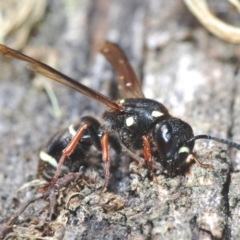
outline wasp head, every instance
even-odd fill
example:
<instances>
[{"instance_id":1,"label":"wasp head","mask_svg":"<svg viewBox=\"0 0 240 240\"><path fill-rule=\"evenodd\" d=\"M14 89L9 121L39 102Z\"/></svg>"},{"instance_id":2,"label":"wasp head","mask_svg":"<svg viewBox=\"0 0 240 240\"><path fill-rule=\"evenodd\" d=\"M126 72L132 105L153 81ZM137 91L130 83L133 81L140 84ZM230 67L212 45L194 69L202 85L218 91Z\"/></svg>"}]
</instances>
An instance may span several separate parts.
<instances>
[{"instance_id":1,"label":"wasp head","mask_svg":"<svg viewBox=\"0 0 240 240\"><path fill-rule=\"evenodd\" d=\"M191 154L194 147L194 141L188 142L189 139L193 138L193 131L190 125L177 118L172 118L160 122L156 124L154 131L154 140L157 145L157 149L161 157L161 164L165 167L167 171L171 173L175 172L178 168L182 166L190 153Z\"/></svg>"}]
</instances>

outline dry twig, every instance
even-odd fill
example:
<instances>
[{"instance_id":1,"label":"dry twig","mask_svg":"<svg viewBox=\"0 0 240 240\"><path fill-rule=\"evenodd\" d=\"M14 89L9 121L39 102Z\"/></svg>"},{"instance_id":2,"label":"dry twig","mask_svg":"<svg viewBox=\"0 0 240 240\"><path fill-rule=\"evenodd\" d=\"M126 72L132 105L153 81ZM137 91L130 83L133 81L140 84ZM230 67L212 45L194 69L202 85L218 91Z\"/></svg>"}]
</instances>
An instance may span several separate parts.
<instances>
[{"instance_id":1,"label":"dry twig","mask_svg":"<svg viewBox=\"0 0 240 240\"><path fill-rule=\"evenodd\" d=\"M211 33L224 40L233 43L240 43L240 28L229 25L222 21L212 14L206 2L206 0L184 0L185 3L189 9L196 17L202 24L205 28L209 30Z\"/></svg>"}]
</instances>

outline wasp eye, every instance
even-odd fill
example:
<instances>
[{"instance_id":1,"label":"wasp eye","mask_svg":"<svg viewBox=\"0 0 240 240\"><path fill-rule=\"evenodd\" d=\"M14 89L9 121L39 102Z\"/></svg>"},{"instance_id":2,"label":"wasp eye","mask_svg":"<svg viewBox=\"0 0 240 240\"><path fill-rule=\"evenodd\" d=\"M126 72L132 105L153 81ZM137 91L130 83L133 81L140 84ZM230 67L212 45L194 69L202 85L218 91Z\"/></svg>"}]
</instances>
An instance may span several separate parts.
<instances>
[{"instance_id":1,"label":"wasp eye","mask_svg":"<svg viewBox=\"0 0 240 240\"><path fill-rule=\"evenodd\" d=\"M157 143L158 143L158 148L161 149L161 152L163 156L165 159L169 159L172 158L177 149L178 144L177 143L177 138L174 138L173 134L172 133L172 126L168 123L166 123L164 124L158 128L158 131L156 131L156 135L155 135Z\"/></svg>"},{"instance_id":2,"label":"wasp eye","mask_svg":"<svg viewBox=\"0 0 240 240\"><path fill-rule=\"evenodd\" d=\"M168 124L163 124L165 125L161 126L162 138L163 138L165 142L169 142L171 137L170 130L169 128L171 127L166 125Z\"/></svg>"}]
</instances>

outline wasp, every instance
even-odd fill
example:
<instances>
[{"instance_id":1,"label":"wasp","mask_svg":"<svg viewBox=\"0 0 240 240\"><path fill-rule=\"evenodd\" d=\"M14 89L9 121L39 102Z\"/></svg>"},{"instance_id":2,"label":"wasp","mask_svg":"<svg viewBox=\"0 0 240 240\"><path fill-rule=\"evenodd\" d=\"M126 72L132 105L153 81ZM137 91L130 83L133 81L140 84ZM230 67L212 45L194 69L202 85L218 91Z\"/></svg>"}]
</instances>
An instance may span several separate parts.
<instances>
[{"instance_id":1,"label":"wasp","mask_svg":"<svg viewBox=\"0 0 240 240\"><path fill-rule=\"evenodd\" d=\"M38 176L42 177L51 182L40 190L44 191L53 186L59 177L69 172L78 172L80 167L86 165L87 155L91 146L95 146L97 150L102 151L102 157L104 168L105 179L103 189L108 186L110 175L110 147L118 153L125 151L133 158L142 163L146 164L152 176L155 166L161 166L164 173L174 176L179 168L180 169L188 160L193 159L203 168L213 168L213 165L201 163L194 152L193 152L195 141L199 139L210 139L240 150L240 144L221 138L208 135L199 135L195 136L190 125L182 120L171 115L168 110L163 104L153 100L145 98L141 88L141 83L135 73L126 56L119 46L109 41L105 41L100 49L100 51L115 69L118 76L118 85L123 98L117 101L113 101L100 93L86 86L43 63L3 45L0 45L0 54L29 63L29 67L32 71L63 84L94 100L105 105L109 109L104 112L101 122L92 116L85 116L81 118L77 124L70 125L69 127L58 132L50 139L46 146L40 153L40 157L38 169Z\"/></svg>"}]
</instances>

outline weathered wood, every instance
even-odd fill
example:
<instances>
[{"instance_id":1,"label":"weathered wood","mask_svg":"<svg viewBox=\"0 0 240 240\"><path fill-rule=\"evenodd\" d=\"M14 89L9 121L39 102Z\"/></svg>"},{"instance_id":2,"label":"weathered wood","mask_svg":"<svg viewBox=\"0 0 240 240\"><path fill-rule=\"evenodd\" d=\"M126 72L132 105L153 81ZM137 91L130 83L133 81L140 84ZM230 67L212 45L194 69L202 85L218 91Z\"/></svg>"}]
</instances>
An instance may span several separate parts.
<instances>
[{"instance_id":1,"label":"weathered wood","mask_svg":"<svg viewBox=\"0 0 240 240\"><path fill-rule=\"evenodd\" d=\"M119 44L126 52L143 82L143 88L146 96L160 101L166 105L173 114L190 123L196 134L205 133L233 139L240 142L239 118L240 112L239 75L235 74L238 65L240 49L238 45L229 44L218 39L207 32L203 28L180 1L100 0L96 1L83 0L79 1L50 1L44 17L32 33L27 44L22 51L43 61L55 64L56 68L70 76L107 95L117 99L115 76L108 64L96 51L98 45L106 38ZM230 149L226 154L226 147L216 143L204 145L205 141L199 141L196 145L196 151L201 160L214 165L214 170L203 169L193 163L185 174L170 179L159 174L157 184L147 177L146 168L137 168L134 163L129 164L126 157L113 156L112 178L108 192L98 196L103 179L103 172L101 166L87 172L97 182L91 183L82 181L78 190L80 195L70 198L70 202L65 205L63 197L56 221L43 220L46 213L42 210L47 203L42 200L31 205L21 216L11 236L39 236L43 234L66 239L208 239L238 239L240 235L239 227L239 172L240 153ZM17 191L23 184L34 178L37 166L38 152L41 147L56 130L75 121L82 115L92 114L100 117L105 107L60 85L49 81L58 99L63 116L57 119L53 115L50 101L37 80L32 81L33 75L26 69L24 64L1 57L0 62L0 182L0 212L1 218L9 217L19 209L30 196L36 195L36 188ZM231 19L231 8L226 13L224 8L219 10L226 21ZM238 24L240 20L236 18L233 24ZM11 46L10 39L4 43ZM213 11L218 12L217 5ZM27 220L35 218L33 222Z\"/></svg>"}]
</instances>

